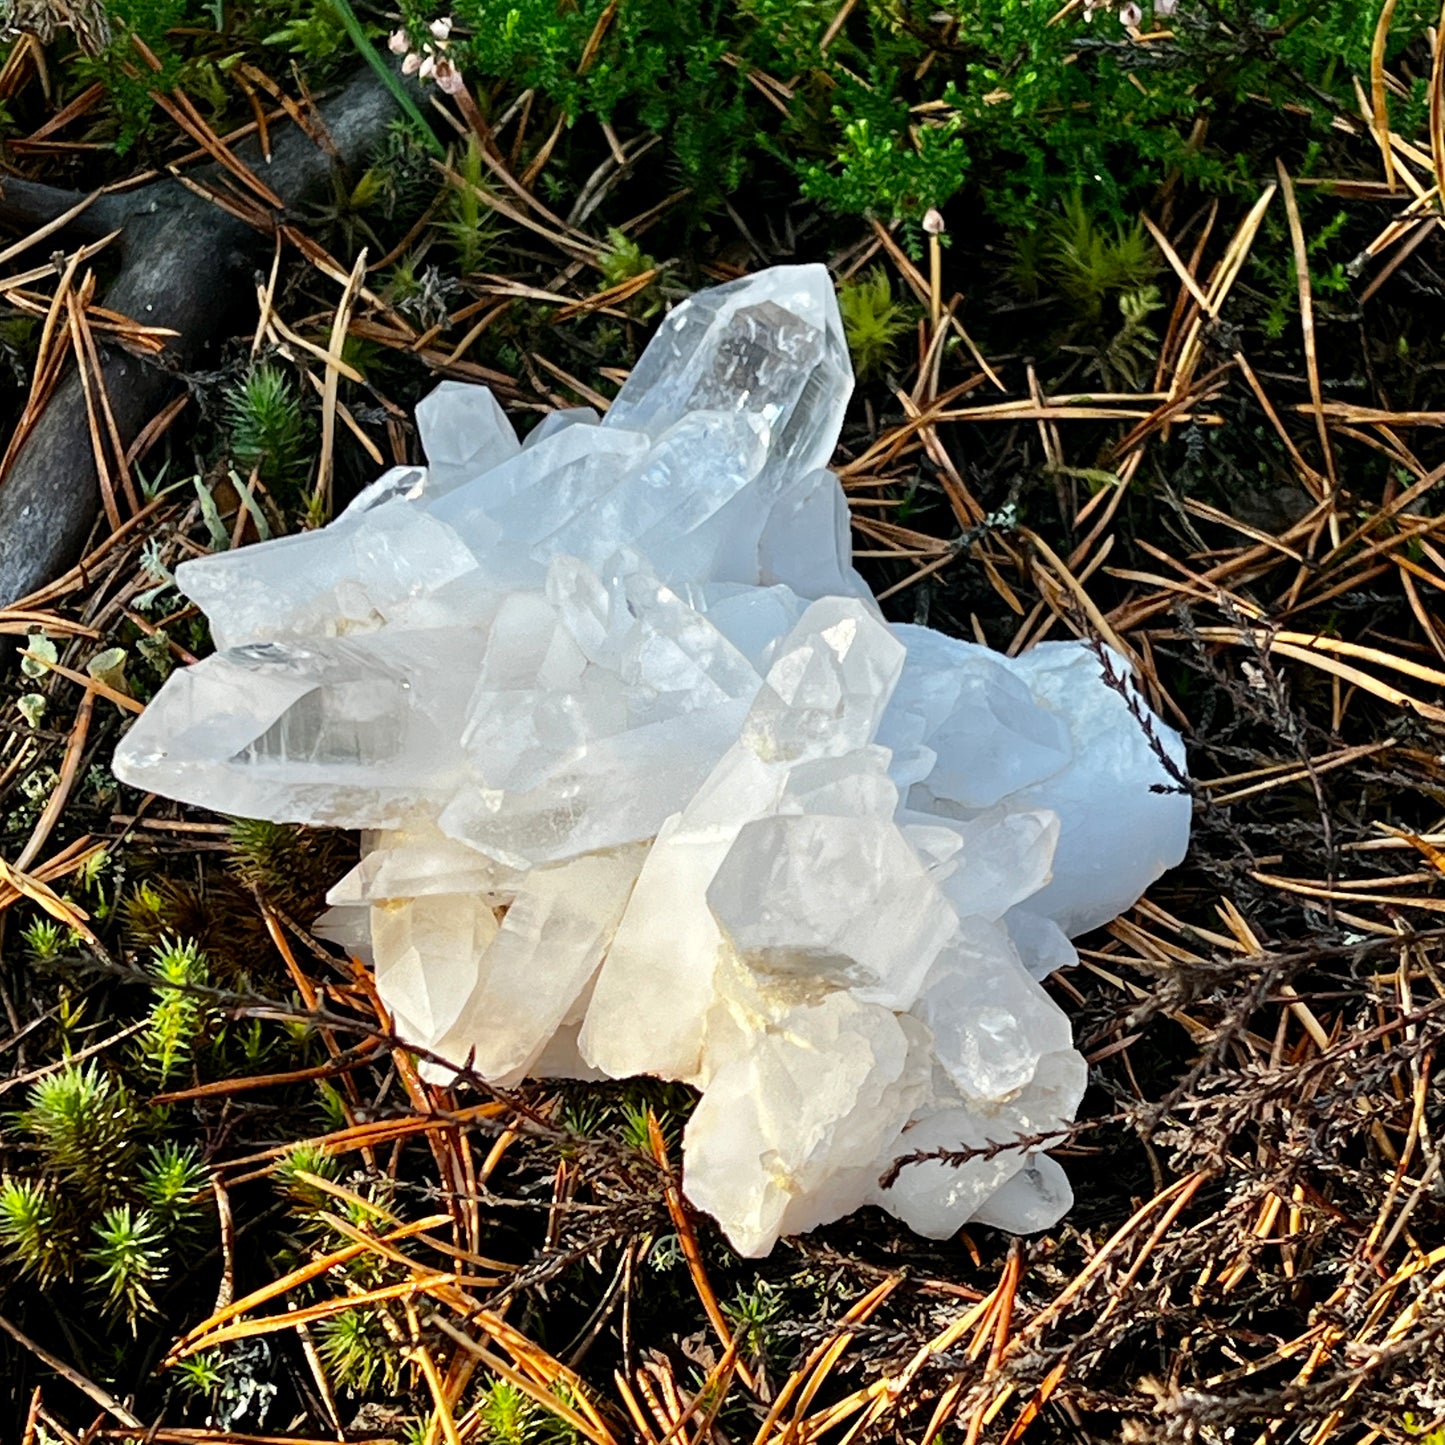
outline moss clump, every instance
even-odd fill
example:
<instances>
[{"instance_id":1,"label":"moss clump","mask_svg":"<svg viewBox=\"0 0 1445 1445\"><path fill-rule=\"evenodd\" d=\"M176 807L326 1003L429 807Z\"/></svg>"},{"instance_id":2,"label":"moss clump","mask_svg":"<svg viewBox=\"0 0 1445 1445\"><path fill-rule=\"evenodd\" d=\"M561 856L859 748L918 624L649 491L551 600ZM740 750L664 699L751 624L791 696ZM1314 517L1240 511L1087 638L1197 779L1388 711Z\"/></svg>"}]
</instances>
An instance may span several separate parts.
<instances>
[{"instance_id":1,"label":"moss clump","mask_svg":"<svg viewBox=\"0 0 1445 1445\"><path fill-rule=\"evenodd\" d=\"M838 298L847 343L855 371L860 380L879 375L897 362L899 342L913 329L914 321L909 308L894 299L890 278L882 267L875 267L862 276L845 282L839 287Z\"/></svg>"}]
</instances>

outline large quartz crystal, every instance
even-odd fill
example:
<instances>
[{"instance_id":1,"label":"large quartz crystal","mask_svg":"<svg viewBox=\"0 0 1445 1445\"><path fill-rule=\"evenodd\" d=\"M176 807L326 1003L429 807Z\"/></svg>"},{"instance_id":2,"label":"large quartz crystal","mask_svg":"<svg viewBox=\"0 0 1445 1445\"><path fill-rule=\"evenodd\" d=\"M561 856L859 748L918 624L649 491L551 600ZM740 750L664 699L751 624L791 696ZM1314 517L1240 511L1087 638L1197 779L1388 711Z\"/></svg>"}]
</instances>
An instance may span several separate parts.
<instances>
[{"instance_id":1,"label":"large quartz crystal","mask_svg":"<svg viewBox=\"0 0 1445 1445\"><path fill-rule=\"evenodd\" d=\"M1152 740L1090 646L1049 642L1014 660L920 627L887 625L850 563L846 499L829 464L852 383L833 287L822 266L782 267L699 294L670 313L605 418L585 410L551 415L522 444L487 390L446 381L417 410L429 466L387 472L326 529L184 563L177 581L210 618L217 654L173 676L124 740L114 764L126 783L235 815L364 829L364 860L336 889L319 933L368 957L397 1030L442 1081L463 1064L502 1086L527 1078L657 1075L701 1090L684 1144L684 1188L746 1255L871 1202L939 1239L973 1220L1021 1232L1049 1227L1072 1202L1063 1170L1039 1148L1072 1120L1087 1080L1067 1019L1038 981L1076 958L1069 938L1112 919L1185 852L1191 807L1158 752L1182 765L1180 739L1155 720Z\"/></svg>"}]
</instances>

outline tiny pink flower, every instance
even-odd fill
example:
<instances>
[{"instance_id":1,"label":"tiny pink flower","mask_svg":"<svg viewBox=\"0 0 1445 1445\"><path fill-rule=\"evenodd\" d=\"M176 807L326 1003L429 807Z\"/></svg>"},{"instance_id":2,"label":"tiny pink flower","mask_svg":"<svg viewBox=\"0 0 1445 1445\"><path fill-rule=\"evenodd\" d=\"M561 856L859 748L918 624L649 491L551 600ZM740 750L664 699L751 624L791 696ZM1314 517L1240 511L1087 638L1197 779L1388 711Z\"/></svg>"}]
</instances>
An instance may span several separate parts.
<instances>
[{"instance_id":1,"label":"tiny pink flower","mask_svg":"<svg viewBox=\"0 0 1445 1445\"><path fill-rule=\"evenodd\" d=\"M392 54L405 55L409 48L409 40L405 29L398 29L391 34L388 40L388 48Z\"/></svg>"},{"instance_id":2,"label":"tiny pink flower","mask_svg":"<svg viewBox=\"0 0 1445 1445\"><path fill-rule=\"evenodd\" d=\"M440 58L435 66L434 78L439 88L448 95L455 95L461 92L464 87L464 82L461 72L449 59Z\"/></svg>"},{"instance_id":3,"label":"tiny pink flower","mask_svg":"<svg viewBox=\"0 0 1445 1445\"><path fill-rule=\"evenodd\" d=\"M449 37L453 23L451 17L441 17L431 22L429 28L433 37L439 41L446 41Z\"/></svg>"},{"instance_id":4,"label":"tiny pink flower","mask_svg":"<svg viewBox=\"0 0 1445 1445\"><path fill-rule=\"evenodd\" d=\"M1126 28L1133 29L1138 27L1142 19L1142 7L1130 0L1119 8L1119 19Z\"/></svg>"},{"instance_id":5,"label":"tiny pink flower","mask_svg":"<svg viewBox=\"0 0 1445 1445\"><path fill-rule=\"evenodd\" d=\"M1157 19L1168 19L1175 14L1177 7L1177 0L1155 0L1154 7L1154 14Z\"/></svg>"},{"instance_id":6,"label":"tiny pink flower","mask_svg":"<svg viewBox=\"0 0 1445 1445\"><path fill-rule=\"evenodd\" d=\"M418 71L419 78L424 80L431 78L435 71L436 65L436 56L429 52L421 61Z\"/></svg>"},{"instance_id":7,"label":"tiny pink flower","mask_svg":"<svg viewBox=\"0 0 1445 1445\"><path fill-rule=\"evenodd\" d=\"M417 73L422 63L422 57L414 51L406 55L402 63L401 69L403 74L409 76Z\"/></svg>"}]
</instances>

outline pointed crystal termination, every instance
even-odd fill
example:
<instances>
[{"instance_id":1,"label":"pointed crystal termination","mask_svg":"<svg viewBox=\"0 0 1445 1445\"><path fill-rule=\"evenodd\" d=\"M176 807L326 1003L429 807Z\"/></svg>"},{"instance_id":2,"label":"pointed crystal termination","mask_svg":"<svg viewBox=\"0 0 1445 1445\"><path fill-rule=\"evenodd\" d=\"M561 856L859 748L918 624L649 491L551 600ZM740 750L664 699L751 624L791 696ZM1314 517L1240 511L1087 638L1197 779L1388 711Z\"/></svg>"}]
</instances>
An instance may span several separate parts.
<instances>
[{"instance_id":1,"label":"pointed crystal termination","mask_svg":"<svg viewBox=\"0 0 1445 1445\"><path fill-rule=\"evenodd\" d=\"M609 410L603 424L642 431L656 437L691 413L718 412L753 416L765 424L773 437L768 464L779 472L805 473L828 465L854 380L832 281L822 266L780 266L703 292L672 310Z\"/></svg>"},{"instance_id":2,"label":"pointed crystal termination","mask_svg":"<svg viewBox=\"0 0 1445 1445\"><path fill-rule=\"evenodd\" d=\"M499 403L488 390L457 382L443 381L417 406L417 422L428 461L428 488L434 497L466 484L517 455L521 447L514 430Z\"/></svg>"},{"instance_id":3,"label":"pointed crystal termination","mask_svg":"<svg viewBox=\"0 0 1445 1445\"><path fill-rule=\"evenodd\" d=\"M1014 660L917 626L889 627L851 563L848 501L828 465L853 383L837 304L822 266L779 267L697 295L667 316L605 418L583 409L549 416L522 443L487 390L445 381L417 409L427 467L393 468L324 529L183 563L178 586L208 614L218 653L170 678L116 751L122 781L232 814L364 829L362 862L335 887L316 932L371 964L382 1002L430 1080L451 1084L466 1067L490 1082L656 1074L703 1091L684 1138L684 1187L745 1255L870 1203L941 1239L973 1221L1021 1232L1050 1228L1072 1201L1062 1169L1040 1150L1068 1129L1088 1078L1066 1016L1037 980L1077 959L1069 936L1109 921L1184 853L1191 807L1168 767L1183 761L1181 742L1122 683L1123 665L1079 644L1045 644Z\"/></svg>"},{"instance_id":4,"label":"pointed crystal termination","mask_svg":"<svg viewBox=\"0 0 1445 1445\"><path fill-rule=\"evenodd\" d=\"M251 644L215 655L171 678L117 748L113 767L123 782L238 816L354 828L395 828L449 797L463 765L459 737L469 686L450 664L465 637L447 633L393 635L378 633L345 642Z\"/></svg>"},{"instance_id":5,"label":"pointed crystal termination","mask_svg":"<svg viewBox=\"0 0 1445 1445\"><path fill-rule=\"evenodd\" d=\"M446 523L409 502L407 481L418 476L416 469L399 470L400 489L381 494L375 506L345 513L331 527L182 563L176 570L180 589L209 615L216 645L223 649L290 638L301 639L352 636L406 619L410 606L476 570L473 552Z\"/></svg>"}]
</instances>

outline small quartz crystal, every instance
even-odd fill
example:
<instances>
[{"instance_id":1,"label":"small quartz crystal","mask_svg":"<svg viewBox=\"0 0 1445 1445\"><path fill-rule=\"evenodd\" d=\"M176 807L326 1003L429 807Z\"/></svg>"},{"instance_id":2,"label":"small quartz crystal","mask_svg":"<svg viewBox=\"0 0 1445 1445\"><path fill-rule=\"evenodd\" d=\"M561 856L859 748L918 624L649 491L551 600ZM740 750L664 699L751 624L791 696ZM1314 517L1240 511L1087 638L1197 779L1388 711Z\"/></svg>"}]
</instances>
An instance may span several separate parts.
<instances>
[{"instance_id":1,"label":"small quartz crystal","mask_svg":"<svg viewBox=\"0 0 1445 1445\"><path fill-rule=\"evenodd\" d=\"M1037 980L1076 959L1071 938L1113 919L1185 853L1190 819L1180 738L1147 711L1120 657L1085 643L1045 643L1014 659L919 626L888 625L850 562L847 502L829 463L853 382L832 283L822 266L780 267L703 292L671 311L608 412L555 412L521 442L486 388L445 381L417 409L428 465L386 472L325 529L183 563L177 583L210 618L216 654L172 677L119 746L114 768L128 784L234 815L363 829L363 861L334 890L317 934L368 959L396 1030L442 1083L463 1068L504 1087L530 1077L661 1076L702 1091L684 1138L684 1189L745 1255L870 1203L941 1239L973 1220L1022 1233L1050 1227L1072 1203L1064 1171L1042 1150L1072 1121L1087 1081L1067 1017Z\"/></svg>"}]
</instances>

